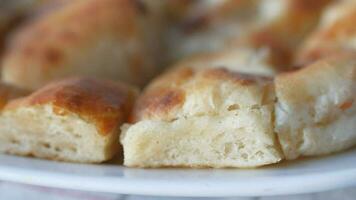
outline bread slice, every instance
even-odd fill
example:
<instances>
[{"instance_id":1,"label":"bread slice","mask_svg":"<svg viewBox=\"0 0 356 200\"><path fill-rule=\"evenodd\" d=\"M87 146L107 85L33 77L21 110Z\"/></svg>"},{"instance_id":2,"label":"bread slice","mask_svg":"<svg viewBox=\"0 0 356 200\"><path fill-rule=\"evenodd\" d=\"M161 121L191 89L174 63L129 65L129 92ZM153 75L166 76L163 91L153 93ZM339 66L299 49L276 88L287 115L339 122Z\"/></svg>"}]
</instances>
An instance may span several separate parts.
<instances>
[{"instance_id":1,"label":"bread slice","mask_svg":"<svg viewBox=\"0 0 356 200\"><path fill-rule=\"evenodd\" d=\"M86 78L73 78L57 82L52 83L26 97L9 102L5 107L0 116L0 152L19 155L26 155L55 160L77 162L100 162L105 161L113 157L119 151L119 144L118 139L120 132L119 127L125 121L127 116L130 111L132 103L136 94L136 90L122 84Z\"/></svg>"},{"instance_id":2,"label":"bread slice","mask_svg":"<svg viewBox=\"0 0 356 200\"><path fill-rule=\"evenodd\" d=\"M278 101L275 110L276 115L275 126L284 154L287 159L294 159L300 156L313 156L327 154L346 149L356 144L356 65L356 58L351 56L338 56L321 60L299 71L278 75L275 80L275 88Z\"/></svg>"},{"instance_id":3,"label":"bread slice","mask_svg":"<svg viewBox=\"0 0 356 200\"><path fill-rule=\"evenodd\" d=\"M158 66L155 59L160 45L156 42L159 37L158 31L159 23L156 16L150 9L156 6L145 6L142 1L120 0L79 0L77 1L69 1L55 9L30 21L14 35L10 41L4 56L2 75L3 81L28 89L37 89L51 81L73 76L86 76L127 82L138 85L142 85L157 72Z\"/></svg>"},{"instance_id":4,"label":"bread slice","mask_svg":"<svg viewBox=\"0 0 356 200\"><path fill-rule=\"evenodd\" d=\"M131 120L132 124L123 125L122 131L121 142L124 148L124 165L132 167L175 167L179 166L188 167L255 167L278 162L282 157L273 132L272 117L274 98L273 83L269 78L240 74L221 68L196 69L187 67L174 69L155 80L145 91L136 104Z\"/></svg>"}]
</instances>

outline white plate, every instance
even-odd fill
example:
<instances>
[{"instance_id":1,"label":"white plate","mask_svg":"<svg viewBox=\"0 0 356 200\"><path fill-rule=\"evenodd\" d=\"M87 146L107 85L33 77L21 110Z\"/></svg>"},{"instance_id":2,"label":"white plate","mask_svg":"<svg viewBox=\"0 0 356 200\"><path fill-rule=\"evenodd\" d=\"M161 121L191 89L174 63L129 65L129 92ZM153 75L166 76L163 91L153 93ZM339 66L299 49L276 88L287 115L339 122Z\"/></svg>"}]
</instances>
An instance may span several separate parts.
<instances>
[{"instance_id":1,"label":"white plate","mask_svg":"<svg viewBox=\"0 0 356 200\"><path fill-rule=\"evenodd\" d=\"M24 158L12 156L0 155L0 179L30 184L70 189L128 194L156 195L177 196L260 196L286 194L291 194L315 192L349 186L356 185L356 149L350 151L321 158L313 159L307 159L295 162L288 162L265 168L245 170L225 169L132 169L110 164L102 165L96 165L74 164L54 162L29 158Z\"/></svg>"}]
</instances>

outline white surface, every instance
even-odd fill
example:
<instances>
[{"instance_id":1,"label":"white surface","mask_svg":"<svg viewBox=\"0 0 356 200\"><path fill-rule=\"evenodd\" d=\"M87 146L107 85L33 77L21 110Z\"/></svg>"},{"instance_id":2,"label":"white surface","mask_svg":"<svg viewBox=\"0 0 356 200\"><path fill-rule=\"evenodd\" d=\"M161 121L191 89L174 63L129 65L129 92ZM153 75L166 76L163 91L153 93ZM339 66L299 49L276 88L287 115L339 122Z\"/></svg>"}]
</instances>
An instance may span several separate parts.
<instances>
[{"instance_id":1,"label":"white surface","mask_svg":"<svg viewBox=\"0 0 356 200\"><path fill-rule=\"evenodd\" d=\"M182 197L165 197L147 196L127 195L113 194L89 192L76 191L50 188L35 186L11 183L12 182L0 182L0 199L3 200L73 200L355 200L356 194L356 188L348 188L329 191L325 192L297 195L278 196L258 197L226 197L228 198L220 197L210 198L202 197L198 198Z\"/></svg>"},{"instance_id":2,"label":"white surface","mask_svg":"<svg viewBox=\"0 0 356 200\"><path fill-rule=\"evenodd\" d=\"M114 165L91 165L62 163L3 155L0 155L0 179L17 182L46 186L100 192L108 192L128 194L153 195L182 196L259 196L289 194L306 193L322 191L356 185L356 150L354 150L330 156L316 159L307 159L296 162L291 162L263 168L246 170L226 169L202 169L198 170L186 169L131 169Z\"/></svg>"}]
</instances>

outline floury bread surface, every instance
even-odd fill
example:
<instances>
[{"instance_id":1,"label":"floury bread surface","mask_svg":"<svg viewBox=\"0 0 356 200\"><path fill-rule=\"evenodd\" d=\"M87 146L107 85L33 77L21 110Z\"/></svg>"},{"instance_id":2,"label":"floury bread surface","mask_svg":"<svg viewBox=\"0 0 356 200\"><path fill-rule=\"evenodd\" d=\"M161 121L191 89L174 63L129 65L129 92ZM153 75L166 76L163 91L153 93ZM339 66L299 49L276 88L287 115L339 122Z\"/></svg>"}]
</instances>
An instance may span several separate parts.
<instances>
[{"instance_id":1,"label":"floury bread surface","mask_svg":"<svg viewBox=\"0 0 356 200\"><path fill-rule=\"evenodd\" d=\"M120 132L119 127L125 121L127 116L130 111L132 103L136 94L136 90L122 84L85 78L73 78L58 82L54 82L26 97L14 100L7 104L0 115L0 151L7 153L21 155L28 155L36 157L57 160L77 162L101 162L111 158L120 150L118 139Z\"/></svg>"},{"instance_id":2,"label":"floury bread surface","mask_svg":"<svg viewBox=\"0 0 356 200\"><path fill-rule=\"evenodd\" d=\"M275 87L277 99L275 114L275 126L284 154L287 159L294 159L301 156L314 156L332 153L346 149L356 144L356 61L355 56L338 56L333 58L322 59L299 71L278 75L275 80Z\"/></svg>"},{"instance_id":3,"label":"floury bread surface","mask_svg":"<svg viewBox=\"0 0 356 200\"><path fill-rule=\"evenodd\" d=\"M282 158L273 130L272 121L272 115L274 99L273 82L268 78L251 76L232 72L223 68L196 69L182 67L167 73L154 81L145 91L138 101L131 119L132 125L123 126L121 139L124 149L124 162L125 166L148 167L182 166L189 167L254 167L279 162Z\"/></svg>"}]
</instances>

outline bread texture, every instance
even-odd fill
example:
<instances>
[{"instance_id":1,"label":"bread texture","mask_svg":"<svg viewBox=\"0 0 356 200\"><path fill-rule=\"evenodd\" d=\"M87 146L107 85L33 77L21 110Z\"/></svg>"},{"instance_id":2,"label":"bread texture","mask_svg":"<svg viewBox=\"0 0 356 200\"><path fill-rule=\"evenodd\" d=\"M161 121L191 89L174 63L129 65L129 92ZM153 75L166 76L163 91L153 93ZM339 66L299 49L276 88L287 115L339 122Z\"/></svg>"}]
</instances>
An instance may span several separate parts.
<instances>
[{"instance_id":1,"label":"bread texture","mask_svg":"<svg viewBox=\"0 0 356 200\"><path fill-rule=\"evenodd\" d=\"M77 162L103 162L113 157L120 150L118 139L120 132L119 128L121 124L125 122L130 111L137 92L135 89L122 84L87 78L72 78L52 83L25 97L11 101L5 106L0 116L0 152L19 155L25 155L55 160Z\"/></svg>"},{"instance_id":2,"label":"bread texture","mask_svg":"<svg viewBox=\"0 0 356 200\"><path fill-rule=\"evenodd\" d=\"M322 19L318 27L305 41L301 47L297 55L296 62L300 65L304 65L326 57L332 56L338 54L347 54L351 52L354 53L356 50L355 40L356 34L356 29L354 26L353 22L356 18L356 2L351 0L342 0L336 2L326 10L323 14Z\"/></svg>"},{"instance_id":3,"label":"bread texture","mask_svg":"<svg viewBox=\"0 0 356 200\"><path fill-rule=\"evenodd\" d=\"M157 52L159 46L156 41L159 37L158 30L158 18L150 8L155 8L154 4L147 6L141 1L121 0L79 0L69 2L49 12L30 21L13 36L6 50L3 63L2 75L3 81L28 89L36 89L51 81L73 76L86 76L127 82L138 85L142 85L158 71L158 66L156 62Z\"/></svg>"},{"instance_id":4,"label":"bread texture","mask_svg":"<svg viewBox=\"0 0 356 200\"><path fill-rule=\"evenodd\" d=\"M124 150L124 165L132 167L175 167L179 166L188 167L255 167L278 162L283 159L273 133L272 120L272 114L274 98L273 83L269 78L236 73L222 68L215 68L197 69L185 67L174 69L155 80L145 91L138 100L133 113L130 119L131 123L123 126L121 140Z\"/></svg>"},{"instance_id":5,"label":"bread texture","mask_svg":"<svg viewBox=\"0 0 356 200\"><path fill-rule=\"evenodd\" d=\"M305 68L295 72L278 75L275 80L275 86L277 101L275 111L276 115L275 120L275 126L277 134L285 156L288 159L294 159L301 156L314 156L328 154L346 149L356 144L356 107L355 103L356 97L356 60L354 56L337 56L318 61Z\"/></svg>"}]
</instances>

